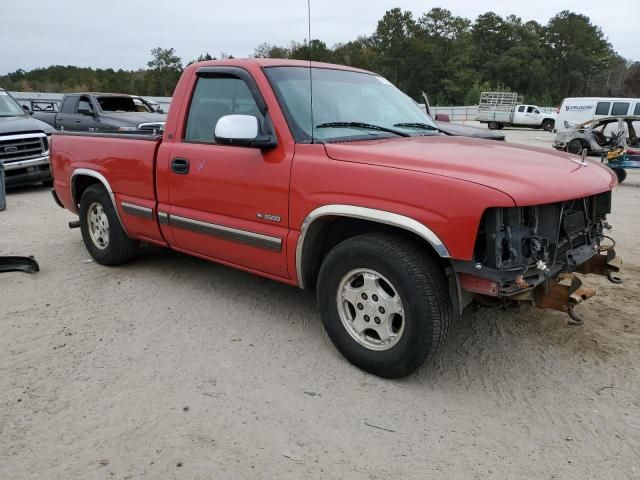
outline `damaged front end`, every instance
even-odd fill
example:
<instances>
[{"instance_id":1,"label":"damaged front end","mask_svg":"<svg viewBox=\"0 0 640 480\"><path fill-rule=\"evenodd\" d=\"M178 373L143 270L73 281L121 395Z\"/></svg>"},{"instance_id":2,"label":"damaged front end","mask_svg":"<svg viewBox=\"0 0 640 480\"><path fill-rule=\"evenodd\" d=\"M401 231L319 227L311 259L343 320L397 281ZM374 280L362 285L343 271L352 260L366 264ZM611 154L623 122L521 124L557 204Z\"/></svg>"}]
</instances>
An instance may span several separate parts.
<instances>
[{"instance_id":1,"label":"damaged front end","mask_svg":"<svg viewBox=\"0 0 640 480\"><path fill-rule=\"evenodd\" d=\"M594 196L537 206L488 209L483 215L475 244L473 261L454 261L453 266L458 278L458 295L462 308L473 299L482 304L497 305L526 302L541 308L548 308L566 312L571 316L573 325L582 323L572 308L595 294L595 289L584 287L575 273L606 275L613 283L620 283L621 279L616 274L620 271L621 262L615 253L615 242L604 233L611 228L606 222L606 215L611 211L611 190Z\"/></svg>"}]
</instances>

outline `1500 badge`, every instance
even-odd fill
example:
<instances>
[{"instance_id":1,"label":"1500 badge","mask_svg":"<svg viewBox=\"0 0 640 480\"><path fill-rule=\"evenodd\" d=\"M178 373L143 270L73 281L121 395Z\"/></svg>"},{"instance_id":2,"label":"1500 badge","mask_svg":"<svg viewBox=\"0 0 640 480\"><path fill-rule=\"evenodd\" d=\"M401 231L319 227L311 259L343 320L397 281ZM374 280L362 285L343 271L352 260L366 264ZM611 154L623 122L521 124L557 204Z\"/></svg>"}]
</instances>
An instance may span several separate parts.
<instances>
[{"instance_id":1,"label":"1500 badge","mask_svg":"<svg viewBox=\"0 0 640 480\"><path fill-rule=\"evenodd\" d=\"M280 222L281 220L281 216L268 214L262 213L257 213L257 218L273 222Z\"/></svg>"}]
</instances>

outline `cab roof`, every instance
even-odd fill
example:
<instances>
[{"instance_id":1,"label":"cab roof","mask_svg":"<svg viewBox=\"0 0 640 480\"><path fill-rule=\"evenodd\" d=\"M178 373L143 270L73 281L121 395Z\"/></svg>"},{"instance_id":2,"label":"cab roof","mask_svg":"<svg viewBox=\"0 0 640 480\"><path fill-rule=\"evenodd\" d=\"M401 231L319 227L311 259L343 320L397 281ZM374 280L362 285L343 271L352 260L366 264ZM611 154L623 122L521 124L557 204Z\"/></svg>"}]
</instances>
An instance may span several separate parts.
<instances>
[{"instance_id":1,"label":"cab roof","mask_svg":"<svg viewBox=\"0 0 640 480\"><path fill-rule=\"evenodd\" d=\"M371 74L376 74L369 71L348 66L321 62L310 62L306 60L281 59L273 58L244 58L242 59L234 59L214 60L194 63L199 67L208 66L228 66L245 67L250 64L258 65L262 68L277 67L309 67L316 68L333 69L357 72Z\"/></svg>"}]
</instances>

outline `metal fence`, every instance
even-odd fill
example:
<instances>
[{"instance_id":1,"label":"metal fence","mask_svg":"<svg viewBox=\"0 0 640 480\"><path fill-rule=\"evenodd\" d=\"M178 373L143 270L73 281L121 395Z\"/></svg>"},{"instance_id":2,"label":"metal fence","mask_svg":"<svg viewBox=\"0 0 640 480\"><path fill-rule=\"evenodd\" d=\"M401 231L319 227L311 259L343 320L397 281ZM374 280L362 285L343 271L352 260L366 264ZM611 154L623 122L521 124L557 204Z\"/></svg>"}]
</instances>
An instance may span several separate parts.
<instances>
[{"instance_id":1,"label":"metal fence","mask_svg":"<svg viewBox=\"0 0 640 480\"><path fill-rule=\"evenodd\" d=\"M472 121L476 120L478 112L478 108L477 104L472 106L439 106L441 107L430 106L432 115L443 114L447 114L452 122L459 122ZM426 110L424 104L420 104L420 107L424 110Z\"/></svg>"},{"instance_id":2,"label":"metal fence","mask_svg":"<svg viewBox=\"0 0 640 480\"><path fill-rule=\"evenodd\" d=\"M59 103L65 94L57 93L35 92L9 92L19 103L26 106L30 106L30 102L34 100L46 102L54 102ZM141 96L141 98L158 103L165 113L168 112L171 101L171 97L157 97Z\"/></svg>"}]
</instances>

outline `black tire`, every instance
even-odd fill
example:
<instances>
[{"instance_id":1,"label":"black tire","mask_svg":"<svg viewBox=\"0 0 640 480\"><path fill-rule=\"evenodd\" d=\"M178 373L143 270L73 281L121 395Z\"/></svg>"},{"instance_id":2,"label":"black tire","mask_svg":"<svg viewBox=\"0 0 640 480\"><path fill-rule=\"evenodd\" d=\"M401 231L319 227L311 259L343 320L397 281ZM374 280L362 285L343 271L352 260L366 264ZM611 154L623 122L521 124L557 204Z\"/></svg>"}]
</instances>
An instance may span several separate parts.
<instances>
[{"instance_id":1,"label":"black tire","mask_svg":"<svg viewBox=\"0 0 640 480\"><path fill-rule=\"evenodd\" d=\"M585 147L583 142L579 139L574 139L567 143L566 147L566 151L569 153L577 155L581 155L582 151Z\"/></svg>"},{"instance_id":2,"label":"black tire","mask_svg":"<svg viewBox=\"0 0 640 480\"><path fill-rule=\"evenodd\" d=\"M488 128L492 130L496 130L500 129L500 123L494 121L490 121L489 123L488 121Z\"/></svg>"},{"instance_id":3,"label":"black tire","mask_svg":"<svg viewBox=\"0 0 640 480\"><path fill-rule=\"evenodd\" d=\"M619 184L621 184L625 181L627 177L627 173L625 169L621 168L614 168L613 170L616 174L618 181Z\"/></svg>"},{"instance_id":4,"label":"black tire","mask_svg":"<svg viewBox=\"0 0 640 480\"><path fill-rule=\"evenodd\" d=\"M553 130L555 125L555 121L551 119L545 119L542 123L542 128L546 131L551 131Z\"/></svg>"},{"instance_id":5,"label":"black tire","mask_svg":"<svg viewBox=\"0 0 640 480\"><path fill-rule=\"evenodd\" d=\"M317 284L317 295L324 327L337 348L351 363L364 370L381 377L396 378L411 374L426 361L434 357L441 349L447 338L452 320L452 312L446 277L440 264L424 249L408 239L388 234L366 234L346 240L332 249L322 263ZM356 341L343 322L339 311L338 292L345 278L358 269L366 269L380 274L398 294L402 305L402 330L396 343L386 350L376 351ZM366 306L364 312L370 307Z\"/></svg>"},{"instance_id":6,"label":"black tire","mask_svg":"<svg viewBox=\"0 0 640 480\"><path fill-rule=\"evenodd\" d=\"M139 248L139 242L128 237L122 227L116 213L110 196L102 185L91 185L83 192L80 203L80 224L83 241L92 258L98 263L111 266L123 264L134 258ZM106 222L105 234L99 237L103 242L93 239L90 230L89 210L97 207L98 205L105 216L100 218Z\"/></svg>"}]
</instances>

